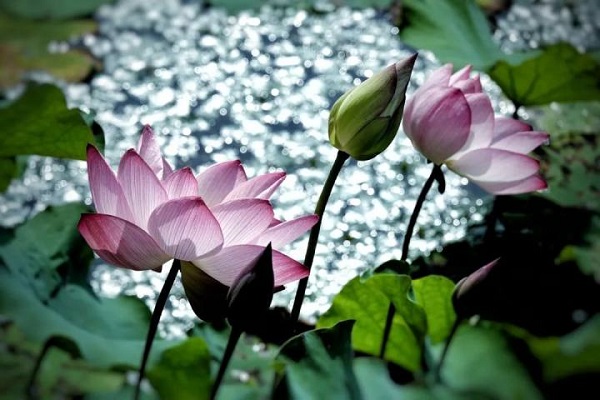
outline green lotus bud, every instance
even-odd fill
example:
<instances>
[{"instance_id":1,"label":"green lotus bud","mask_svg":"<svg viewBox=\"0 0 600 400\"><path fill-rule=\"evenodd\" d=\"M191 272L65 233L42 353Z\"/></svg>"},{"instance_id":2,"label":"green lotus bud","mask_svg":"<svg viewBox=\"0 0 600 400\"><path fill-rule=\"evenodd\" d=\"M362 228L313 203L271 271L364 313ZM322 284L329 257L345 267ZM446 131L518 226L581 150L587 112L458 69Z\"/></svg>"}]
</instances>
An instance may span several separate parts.
<instances>
[{"instance_id":1,"label":"green lotus bud","mask_svg":"<svg viewBox=\"0 0 600 400\"><path fill-rule=\"evenodd\" d=\"M274 285L274 276L272 260L272 248L270 242L258 258L252 263L248 269L240 274L230 288L227 294L227 301L228 305L227 318L232 327L238 328L247 331L260 320L261 314L265 313L269 308L273 297Z\"/></svg>"},{"instance_id":2,"label":"green lotus bud","mask_svg":"<svg viewBox=\"0 0 600 400\"><path fill-rule=\"evenodd\" d=\"M405 101L405 94L417 54L389 66L344 94L337 100L330 111L329 124L329 140L333 146L358 160L367 160L376 156L386 149L397 134L401 122Z\"/></svg>"}]
</instances>

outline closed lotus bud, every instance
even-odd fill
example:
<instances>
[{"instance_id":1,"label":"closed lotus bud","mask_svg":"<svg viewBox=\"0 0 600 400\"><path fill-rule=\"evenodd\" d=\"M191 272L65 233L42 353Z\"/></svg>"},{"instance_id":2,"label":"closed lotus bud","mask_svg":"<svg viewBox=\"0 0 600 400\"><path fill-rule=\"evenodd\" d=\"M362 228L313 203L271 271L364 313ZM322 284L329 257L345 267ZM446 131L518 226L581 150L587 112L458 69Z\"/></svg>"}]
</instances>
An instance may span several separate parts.
<instances>
[{"instance_id":1,"label":"closed lotus bud","mask_svg":"<svg viewBox=\"0 0 600 400\"><path fill-rule=\"evenodd\" d=\"M269 243L262 253L258 257L250 266L248 269L240 274L230 288L227 294L227 301L228 307L227 314L227 318L232 327L246 331L252 328L261 318L262 314L268 311L273 297L274 286L273 259L271 244Z\"/></svg>"},{"instance_id":2,"label":"closed lotus bud","mask_svg":"<svg viewBox=\"0 0 600 400\"><path fill-rule=\"evenodd\" d=\"M329 124L329 140L333 146L358 160L368 160L378 155L388 147L397 134L401 122L405 101L405 95L416 57L416 54L389 66L344 94L337 100L330 111Z\"/></svg>"},{"instance_id":3,"label":"closed lotus bud","mask_svg":"<svg viewBox=\"0 0 600 400\"><path fill-rule=\"evenodd\" d=\"M493 294L493 283L490 279L490 275L500 259L496 259L477 270L468 276L459 281L455 287L452 296L452 301L457 317L465 319L475 315L480 314L480 310L485 310L489 302L495 300Z\"/></svg>"}]
</instances>

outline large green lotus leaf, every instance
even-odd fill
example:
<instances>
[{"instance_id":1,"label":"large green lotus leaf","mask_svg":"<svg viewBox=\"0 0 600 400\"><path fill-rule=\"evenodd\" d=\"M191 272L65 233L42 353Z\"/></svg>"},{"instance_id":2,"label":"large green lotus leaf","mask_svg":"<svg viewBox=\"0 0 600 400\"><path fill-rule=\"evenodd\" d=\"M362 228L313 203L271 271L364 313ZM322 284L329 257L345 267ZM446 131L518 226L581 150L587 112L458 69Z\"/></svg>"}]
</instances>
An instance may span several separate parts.
<instances>
[{"instance_id":1,"label":"large green lotus leaf","mask_svg":"<svg viewBox=\"0 0 600 400\"><path fill-rule=\"evenodd\" d=\"M432 51L439 60L455 64L455 68L470 64L479 70L486 70L490 68L499 60L508 58L501 51L492 38L489 24L485 15L475 2L470 0L404 0L402 4L403 20L404 24L401 28L400 35L402 40L416 49L424 49Z\"/></svg>"},{"instance_id":2,"label":"large green lotus leaf","mask_svg":"<svg viewBox=\"0 0 600 400\"><path fill-rule=\"evenodd\" d=\"M593 211L600 211L600 165L597 160L600 146L600 136L596 134L590 135L573 134L561 136L559 139L551 141L549 146L543 148L547 162L547 167L544 173L548 183L548 190L544 191L541 195L562 206L583 208Z\"/></svg>"},{"instance_id":3,"label":"large green lotus leaf","mask_svg":"<svg viewBox=\"0 0 600 400\"><path fill-rule=\"evenodd\" d=\"M542 396L527 370L510 347L509 342L500 330L483 325L475 326L464 324L459 327L450 345L449 350L441 371L442 380L450 388L456 391L499 400L527 399L531 400L542 399ZM439 344L438 349L444 346Z\"/></svg>"},{"instance_id":4,"label":"large green lotus leaf","mask_svg":"<svg viewBox=\"0 0 600 400\"><path fill-rule=\"evenodd\" d=\"M19 278L40 301L47 302L52 293L56 291L58 287L66 282L74 282L88 287L87 279L89 264L93 258L93 254L79 233L76 228L81 213L89 211L88 207L81 203L71 203L48 208L31 219L11 230L5 230L0 241L0 259L15 278Z\"/></svg>"},{"instance_id":5,"label":"large green lotus leaf","mask_svg":"<svg viewBox=\"0 0 600 400\"><path fill-rule=\"evenodd\" d=\"M88 0L84 1L78 0L21 0L17 1L5 0L0 0L0 10L4 11L18 17L33 19L65 19L86 16L91 14L101 5L107 3L111 3L115 0Z\"/></svg>"},{"instance_id":6,"label":"large green lotus leaf","mask_svg":"<svg viewBox=\"0 0 600 400\"><path fill-rule=\"evenodd\" d=\"M442 276L436 275L429 276L417 279L412 282L412 288L416 303L420 305L424 309L427 321L427 332L433 345L445 340L450 333L456 317L452 304L451 297L455 286L454 282Z\"/></svg>"},{"instance_id":7,"label":"large green lotus leaf","mask_svg":"<svg viewBox=\"0 0 600 400\"><path fill-rule=\"evenodd\" d=\"M552 102L567 102L600 100L600 65L594 58L589 55L581 53L570 44L560 43L548 47L540 54L517 65L511 65L504 61L500 61L490 70L490 75L502 89L505 94L518 106L527 106L548 104Z\"/></svg>"},{"instance_id":8,"label":"large green lotus leaf","mask_svg":"<svg viewBox=\"0 0 600 400\"><path fill-rule=\"evenodd\" d=\"M161 400L200 400L209 398L211 386L210 353L207 344L200 337L192 337L177 345L164 351L159 360L152 369L148 371L147 376L153 386L160 395Z\"/></svg>"},{"instance_id":9,"label":"large green lotus leaf","mask_svg":"<svg viewBox=\"0 0 600 400\"><path fill-rule=\"evenodd\" d=\"M524 337L534 355L539 359L542 365L544 378L548 381L553 381L580 374L600 374L600 315L596 315L582 325L576 330L564 336L543 338L535 337L526 332L521 331L520 336Z\"/></svg>"},{"instance_id":10,"label":"large green lotus leaf","mask_svg":"<svg viewBox=\"0 0 600 400\"><path fill-rule=\"evenodd\" d=\"M40 301L31 289L0 265L0 313L14 321L15 325L22 331L28 340L38 343L43 342L53 336L62 336L70 339L77 344L84 359L94 365L103 367L118 366L126 366L130 368L136 368L141 358L145 337L140 337L136 339L126 338L115 338L116 328L110 324L103 327L98 324L87 329L84 322L88 317L83 317L87 313L91 313L98 310L88 310L84 308L79 308L79 304L89 304L94 300L91 294L84 291L79 291L77 296L70 298L74 302L67 306L54 304L54 308ZM175 344L170 341L157 340L154 344L150 362L152 364L157 356L166 348ZM131 309L122 311L126 314L120 317L115 316L115 322L121 320L126 317L138 319L140 325L147 320L147 313L132 313ZM115 312L114 307L109 307L104 313ZM81 319L73 319L78 310Z\"/></svg>"},{"instance_id":11,"label":"large green lotus leaf","mask_svg":"<svg viewBox=\"0 0 600 400\"><path fill-rule=\"evenodd\" d=\"M363 399L352 367L353 355L351 340L352 329L354 321L348 320L339 322L330 328L324 328L306 332L291 339L283 345L277 358L284 366L286 387L292 399L329 399L333 400L358 399Z\"/></svg>"},{"instance_id":12,"label":"large green lotus leaf","mask_svg":"<svg viewBox=\"0 0 600 400\"><path fill-rule=\"evenodd\" d=\"M46 354L42 361L41 366L34 383L36 398L70 398L83 393L102 393L115 391L125 383L125 374L90 365L83 360L72 358L70 354L59 347L53 347ZM35 363L42 350L42 346L28 341L23 334L14 324L5 321L0 327L0 341L2 345L0 351L0 368L3 372L0 376L0 392L5 400L18 400L23 399L27 389Z\"/></svg>"},{"instance_id":13,"label":"large green lotus leaf","mask_svg":"<svg viewBox=\"0 0 600 400\"><path fill-rule=\"evenodd\" d=\"M78 50L69 50L65 52L49 52L49 45L54 42L63 42L75 37L95 31L97 26L96 22L90 20L72 21L32 21L10 16L0 13L0 58L2 62L0 66L0 88L5 88L19 83L26 72L42 70L68 82L78 82L85 78L92 70L97 63L90 54ZM20 2L10 2L19 5Z\"/></svg>"},{"instance_id":14,"label":"large green lotus leaf","mask_svg":"<svg viewBox=\"0 0 600 400\"><path fill-rule=\"evenodd\" d=\"M0 138L0 157L7 157L26 154L35 154L45 156L85 160L86 156L86 148L88 143L95 143L95 139L92 131L88 126L77 109L68 109L64 95L58 87L50 84L37 84L31 83L27 88L23 95L8 106L0 110L0 125L5 129Z\"/></svg>"},{"instance_id":15,"label":"large green lotus leaf","mask_svg":"<svg viewBox=\"0 0 600 400\"><path fill-rule=\"evenodd\" d=\"M331 308L318 319L317 327L329 327L341 321L354 318L356 322L352 335L352 344L354 349L373 355L379 355L387 315L390 302L394 303L396 310L385 355L386 358L411 371L416 371L420 368L422 347L427 325L425 313L421 307L408 298L411 281L409 276L383 273L374 275L365 280L358 276L347 283L337 296L333 300Z\"/></svg>"}]
</instances>

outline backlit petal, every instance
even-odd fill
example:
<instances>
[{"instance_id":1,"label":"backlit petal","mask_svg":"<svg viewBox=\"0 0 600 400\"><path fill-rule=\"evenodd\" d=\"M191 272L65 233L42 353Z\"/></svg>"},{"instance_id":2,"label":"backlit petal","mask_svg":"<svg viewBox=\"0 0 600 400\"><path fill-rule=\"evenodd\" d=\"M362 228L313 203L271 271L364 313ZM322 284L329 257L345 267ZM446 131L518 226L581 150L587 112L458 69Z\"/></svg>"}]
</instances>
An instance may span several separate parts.
<instances>
[{"instance_id":1,"label":"backlit petal","mask_svg":"<svg viewBox=\"0 0 600 400\"><path fill-rule=\"evenodd\" d=\"M403 128L417 150L430 160L437 164L441 164L463 146L469 137L471 118L471 110L465 97L460 90L453 88L433 88L417 97L413 96L410 106L405 113L403 121Z\"/></svg>"},{"instance_id":2,"label":"backlit petal","mask_svg":"<svg viewBox=\"0 0 600 400\"><path fill-rule=\"evenodd\" d=\"M101 214L83 214L77 227L79 231L90 246L99 257L111 264L134 270L145 270L158 268L173 257L164 252L156 242L143 230L137 226L123 219L109 215Z\"/></svg>"},{"instance_id":3,"label":"backlit petal","mask_svg":"<svg viewBox=\"0 0 600 400\"><path fill-rule=\"evenodd\" d=\"M498 182L512 182L521 180L537 173L539 169L539 161L527 156L503 150L489 148L487 149L480 149L467 153L458 159L447 163L448 167L459 174L475 180L479 182L483 181Z\"/></svg>"},{"instance_id":4,"label":"backlit petal","mask_svg":"<svg viewBox=\"0 0 600 400\"><path fill-rule=\"evenodd\" d=\"M283 172L275 172L273 173L269 173L257 176L239 185L226 196L225 201L229 201L237 199L251 198L268 199L284 180L286 174Z\"/></svg>"},{"instance_id":5,"label":"backlit petal","mask_svg":"<svg viewBox=\"0 0 600 400\"><path fill-rule=\"evenodd\" d=\"M119 166L118 174L118 178L133 215L135 224L145 230L151 213L159 205L167 201L168 197L162 185L155 174L141 157L132 149L125 153Z\"/></svg>"},{"instance_id":6,"label":"backlit petal","mask_svg":"<svg viewBox=\"0 0 600 400\"><path fill-rule=\"evenodd\" d=\"M238 245L229 247L223 248L218 254L197 260L192 262L198 267L213 278L226 285L229 286L233 283L241 271L245 270L251 262L259 256L264 249L264 246L248 245ZM308 276L308 269L298 262L277 251L273 251L273 266L275 278L275 286L279 286Z\"/></svg>"},{"instance_id":7,"label":"backlit petal","mask_svg":"<svg viewBox=\"0 0 600 400\"><path fill-rule=\"evenodd\" d=\"M453 68L452 64L445 64L445 65L435 70L429 75L427 79L419 88L415 95L417 95L417 92L423 92L429 89L429 88L438 86L443 87L448 87L450 78L451 78Z\"/></svg>"},{"instance_id":8,"label":"backlit petal","mask_svg":"<svg viewBox=\"0 0 600 400\"><path fill-rule=\"evenodd\" d=\"M257 245L266 245L271 241L273 248L280 248L289 243L290 243L310 230L318 220L318 216L314 215L309 215L303 217L273 225L263 232L255 242Z\"/></svg>"},{"instance_id":9,"label":"backlit petal","mask_svg":"<svg viewBox=\"0 0 600 400\"><path fill-rule=\"evenodd\" d=\"M160 148L153 131L149 125L144 125L141 136L137 147L138 153L150 167L155 174L160 178L163 172L163 161Z\"/></svg>"},{"instance_id":10,"label":"backlit petal","mask_svg":"<svg viewBox=\"0 0 600 400\"><path fill-rule=\"evenodd\" d=\"M527 131L523 132L518 132L500 139L492 144L492 148L500 149L523 154L527 154L545 142L547 142L549 138L548 134L544 132L532 131Z\"/></svg>"},{"instance_id":11,"label":"backlit petal","mask_svg":"<svg viewBox=\"0 0 600 400\"><path fill-rule=\"evenodd\" d=\"M512 118L504 117L498 117L495 119L494 132L494 142L519 132L524 132L532 130L531 126L521 121Z\"/></svg>"},{"instance_id":12,"label":"backlit petal","mask_svg":"<svg viewBox=\"0 0 600 400\"><path fill-rule=\"evenodd\" d=\"M220 204L212 208L212 212L219 222L223 233L224 241L224 246L250 243L266 230L269 226L273 218L273 212L271 204L267 200L255 199L241 199Z\"/></svg>"},{"instance_id":13,"label":"backlit petal","mask_svg":"<svg viewBox=\"0 0 600 400\"><path fill-rule=\"evenodd\" d=\"M509 195L526 193L544 189L547 187L546 181L540 176L536 174L521 180L509 182L480 182L474 179L473 182L492 194L501 195Z\"/></svg>"},{"instance_id":14,"label":"backlit petal","mask_svg":"<svg viewBox=\"0 0 600 400\"><path fill-rule=\"evenodd\" d=\"M494 128L494 113L490 99L486 94L479 93L477 94L469 94L465 96L471 110L471 129L469 137L464 145L452 158L456 158L465 152L481 148L489 147L492 141Z\"/></svg>"},{"instance_id":15,"label":"backlit petal","mask_svg":"<svg viewBox=\"0 0 600 400\"><path fill-rule=\"evenodd\" d=\"M132 221L132 216L120 184L117 179L116 175L96 148L92 145L88 145L87 150L87 159L89 182L93 201L97 212L99 213L118 216L130 221Z\"/></svg>"},{"instance_id":16,"label":"backlit petal","mask_svg":"<svg viewBox=\"0 0 600 400\"><path fill-rule=\"evenodd\" d=\"M198 196L198 188L196 179L193 173L189 167L185 167L170 174L163 180L163 185L170 199L192 196Z\"/></svg>"},{"instance_id":17,"label":"backlit petal","mask_svg":"<svg viewBox=\"0 0 600 400\"><path fill-rule=\"evenodd\" d=\"M161 205L151 214L148 226L148 231L165 252L179 259L189 261L199 258L219 248L223 242L223 236L218 222L201 198L196 196L171 200Z\"/></svg>"},{"instance_id":18,"label":"backlit petal","mask_svg":"<svg viewBox=\"0 0 600 400\"><path fill-rule=\"evenodd\" d=\"M239 160L217 163L211 166L197 176L199 194L204 200L208 206L213 206L222 202L229 193L237 186L241 183L247 180L244 170Z\"/></svg>"}]
</instances>

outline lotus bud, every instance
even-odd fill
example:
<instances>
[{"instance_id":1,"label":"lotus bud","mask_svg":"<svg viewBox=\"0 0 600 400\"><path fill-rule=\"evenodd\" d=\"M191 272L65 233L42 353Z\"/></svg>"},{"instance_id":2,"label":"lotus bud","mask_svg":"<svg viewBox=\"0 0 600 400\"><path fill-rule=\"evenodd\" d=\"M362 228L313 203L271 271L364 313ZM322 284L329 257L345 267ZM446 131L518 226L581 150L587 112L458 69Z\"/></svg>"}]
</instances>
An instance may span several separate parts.
<instances>
[{"instance_id":1,"label":"lotus bud","mask_svg":"<svg viewBox=\"0 0 600 400\"><path fill-rule=\"evenodd\" d=\"M238 276L230 288L227 294L227 301L228 307L227 318L232 327L241 329L246 331L252 327L269 308L273 297L274 285L274 278L271 243L269 243L264 250L250 266Z\"/></svg>"},{"instance_id":2,"label":"lotus bud","mask_svg":"<svg viewBox=\"0 0 600 400\"><path fill-rule=\"evenodd\" d=\"M498 263L499 259L496 259L477 270L468 276L460 280L457 284L452 294L452 303L458 318L468 318L478 314L480 309L485 308L486 299L490 294L490 275Z\"/></svg>"},{"instance_id":3,"label":"lotus bud","mask_svg":"<svg viewBox=\"0 0 600 400\"><path fill-rule=\"evenodd\" d=\"M330 112L329 123L329 140L333 146L358 160L368 160L378 155L388 147L397 134L401 122L405 101L405 94L417 54L389 66L344 94L335 102Z\"/></svg>"}]
</instances>

